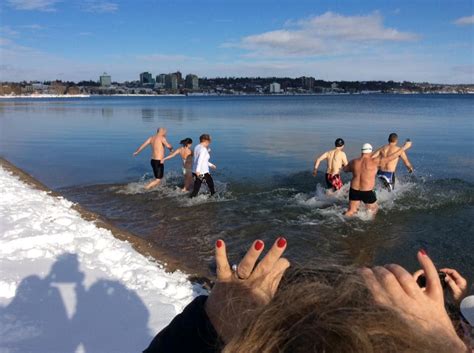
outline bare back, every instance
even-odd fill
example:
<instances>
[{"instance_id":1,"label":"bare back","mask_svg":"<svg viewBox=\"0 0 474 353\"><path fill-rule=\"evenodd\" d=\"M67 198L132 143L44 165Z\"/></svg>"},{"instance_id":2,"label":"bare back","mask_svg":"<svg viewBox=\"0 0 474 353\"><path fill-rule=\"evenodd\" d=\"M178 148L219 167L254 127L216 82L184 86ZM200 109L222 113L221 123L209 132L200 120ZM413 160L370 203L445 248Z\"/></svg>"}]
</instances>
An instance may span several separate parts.
<instances>
[{"instance_id":1,"label":"bare back","mask_svg":"<svg viewBox=\"0 0 474 353\"><path fill-rule=\"evenodd\" d=\"M167 143L165 137L161 135L157 134L151 137L150 138L150 142L152 149L152 159L159 160L163 160L165 151L164 152L164 148Z\"/></svg>"},{"instance_id":2,"label":"bare back","mask_svg":"<svg viewBox=\"0 0 474 353\"><path fill-rule=\"evenodd\" d=\"M336 148L332 150L327 152L327 173L333 175L339 174L342 167L348 164L346 154L340 149Z\"/></svg>"},{"instance_id":3,"label":"bare back","mask_svg":"<svg viewBox=\"0 0 474 353\"><path fill-rule=\"evenodd\" d=\"M367 156L363 156L359 158L352 160L350 164L350 171L354 174L351 183L351 188L355 190L366 191L372 191L375 187L375 178L377 173L378 167L378 160L372 159L370 154L367 154Z\"/></svg>"},{"instance_id":4,"label":"bare back","mask_svg":"<svg viewBox=\"0 0 474 353\"><path fill-rule=\"evenodd\" d=\"M180 150L180 155L183 161L183 164L184 168L188 169L192 169L193 159L193 154L192 150L188 148L182 147Z\"/></svg>"},{"instance_id":5,"label":"bare back","mask_svg":"<svg viewBox=\"0 0 474 353\"><path fill-rule=\"evenodd\" d=\"M383 146L380 151L380 156L381 154L382 158L386 157L396 152L401 148L396 145L397 144L388 144L384 146ZM395 172L398 164L399 158L400 157L398 157L382 164L381 166L381 170L391 172Z\"/></svg>"}]
</instances>

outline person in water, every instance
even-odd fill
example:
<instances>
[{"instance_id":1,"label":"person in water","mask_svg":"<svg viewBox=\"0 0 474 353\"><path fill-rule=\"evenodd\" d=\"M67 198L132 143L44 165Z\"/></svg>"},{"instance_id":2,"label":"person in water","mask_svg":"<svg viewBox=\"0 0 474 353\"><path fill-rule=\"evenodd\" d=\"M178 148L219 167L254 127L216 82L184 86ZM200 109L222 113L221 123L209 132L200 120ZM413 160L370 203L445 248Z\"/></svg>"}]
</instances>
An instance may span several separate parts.
<instances>
[{"instance_id":1,"label":"person in water","mask_svg":"<svg viewBox=\"0 0 474 353\"><path fill-rule=\"evenodd\" d=\"M341 137L335 140L335 148L331 150L324 153L315 160L313 171L313 176L316 176L320 164L323 160L327 160L327 167L325 176L326 184L328 190L336 191L342 188L343 184L342 180L340 176L340 170L348 164L347 156L343 151L344 145L344 141Z\"/></svg>"},{"instance_id":2,"label":"person in water","mask_svg":"<svg viewBox=\"0 0 474 353\"><path fill-rule=\"evenodd\" d=\"M211 195L215 194L214 182L209 170L209 168L216 169L215 165L209 162L210 158L209 150L209 146L211 142L211 138L209 134L204 134L200 136L200 144L197 145L194 150L194 158L193 167L192 171L194 179L194 185L193 190L190 197L194 197L198 194L200 189L203 182L206 182L207 185L211 194Z\"/></svg>"},{"instance_id":3,"label":"person in water","mask_svg":"<svg viewBox=\"0 0 474 353\"><path fill-rule=\"evenodd\" d=\"M395 173L400 157L405 165L409 173L412 173L414 169L407 156L404 151L399 157L392 160L384 164L383 163L377 173L377 177L381 180L385 188L391 191L395 188ZM383 157L387 156L391 154L395 151L399 149L398 142L398 135L395 133L391 133L388 138L389 143L381 147L374 152L374 157L378 157L379 155Z\"/></svg>"},{"instance_id":4,"label":"person in water","mask_svg":"<svg viewBox=\"0 0 474 353\"><path fill-rule=\"evenodd\" d=\"M165 147L169 149L170 152L173 152L173 148L166 139L167 129L165 128L158 128L156 134L148 138L133 154L133 156L137 156L143 149L150 145L152 149L152 157L150 163L152 167L155 179L146 185L145 189L149 190L159 185L163 177L164 171L164 166L163 162L165 151Z\"/></svg>"},{"instance_id":5,"label":"person in water","mask_svg":"<svg viewBox=\"0 0 474 353\"><path fill-rule=\"evenodd\" d=\"M184 176L184 186L182 190L184 192L189 191L192 185L193 181L192 169L193 165L193 157L192 144L193 142L191 138L186 138L180 141L180 143L182 146L169 155L163 159L163 162L172 158L173 158L179 154L181 156L183 163L182 171Z\"/></svg>"},{"instance_id":6,"label":"person in water","mask_svg":"<svg viewBox=\"0 0 474 353\"><path fill-rule=\"evenodd\" d=\"M375 186L375 180L378 169L382 166L400 157L400 155L410 148L412 144L408 139L404 146L393 151L390 155L384 156L378 153L373 153L372 147L369 143L365 143L362 147L362 152L360 157L350 161L348 165L344 167L344 172L351 172L353 175L351 182L349 196L349 208L345 214L347 216L353 216L358 210L361 202L363 202L371 212L375 214L378 208L376 194L374 190Z\"/></svg>"}]
</instances>

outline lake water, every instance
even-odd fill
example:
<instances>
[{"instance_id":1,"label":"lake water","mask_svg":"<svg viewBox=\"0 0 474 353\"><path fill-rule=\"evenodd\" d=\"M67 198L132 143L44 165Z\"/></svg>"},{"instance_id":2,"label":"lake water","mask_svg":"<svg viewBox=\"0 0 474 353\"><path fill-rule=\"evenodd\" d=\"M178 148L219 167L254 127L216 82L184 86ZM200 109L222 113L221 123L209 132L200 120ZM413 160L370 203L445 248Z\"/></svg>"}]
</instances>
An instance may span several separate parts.
<instances>
[{"instance_id":1,"label":"lake water","mask_svg":"<svg viewBox=\"0 0 474 353\"><path fill-rule=\"evenodd\" d=\"M287 257L294 262L307 265L329 260L344 263L369 264L395 262L416 270L415 254L419 248L425 248L439 265L457 268L474 280L474 174L473 141L474 96L454 95L355 95L351 96L237 97L112 97L78 99L28 99L0 101L0 154L50 187L141 237L205 275L212 267L213 244L217 238L224 238L234 260L243 253L252 240L259 238L269 242L282 233L289 241ZM348 185L336 197L326 197L322 188L324 169L315 179L310 175L314 156L332 147L336 137L344 138L349 159L359 156L362 143L369 142L375 147L384 144L391 131L397 132L401 140L411 138L414 144L408 155L417 170L409 176L403 165L399 166L396 192L378 191L381 209L375 220L369 220L364 212L354 219L345 219L342 215L347 203ZM181 138L190 137L197 141L200 133L212 134L211 159L219 168L213 175L219 189L216 199L203 195L191 200L178 191L182 181L179 157L166 164L164 185L155 191L143 192L143 184L152 176L149 164L149 150L134 159L131 153L160 126L168 127L168 139L176 148ZM349 182L349 175L343 175L344 182Z\"/></svg>"}]
</instances>

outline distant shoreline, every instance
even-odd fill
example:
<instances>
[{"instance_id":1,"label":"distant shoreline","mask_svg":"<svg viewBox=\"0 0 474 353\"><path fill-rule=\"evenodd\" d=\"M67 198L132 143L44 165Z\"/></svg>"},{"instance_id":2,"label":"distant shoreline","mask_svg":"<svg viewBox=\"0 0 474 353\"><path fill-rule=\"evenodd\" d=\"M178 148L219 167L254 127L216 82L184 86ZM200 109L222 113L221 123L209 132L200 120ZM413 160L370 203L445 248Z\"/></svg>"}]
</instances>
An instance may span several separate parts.
<instances>
[{"instance_id":1,"label":"distant shoreline","mask_svg":"<svg viewBox=\"0 0 474 353\"><path fill-rule=\"evenodd\" d=\"M422 93L418 92L374 92L339 93L309 93L287 94L209 94L205 93L201 94L155 94L157 95L149 94L121 94L105 95L107 94L99 95L94 94L68 95L51 95L47 94L41 95L0 95L0 99L57 99L80 98L112 97L234 97L241 96L276 97L299 96L336 96L359 95L469 95L474 93L468 92L464 93L450 92Z\"/></svg>"}]
</instances>

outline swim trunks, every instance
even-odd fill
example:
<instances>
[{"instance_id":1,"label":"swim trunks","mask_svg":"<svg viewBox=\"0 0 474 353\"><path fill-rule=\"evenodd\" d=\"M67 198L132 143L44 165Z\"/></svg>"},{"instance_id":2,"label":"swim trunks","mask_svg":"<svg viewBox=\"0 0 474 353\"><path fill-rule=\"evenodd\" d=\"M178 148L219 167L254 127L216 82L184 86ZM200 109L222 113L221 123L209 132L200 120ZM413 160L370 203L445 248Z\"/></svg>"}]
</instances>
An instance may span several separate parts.
<instances>
[{"instance_id":1,"label":"swim trunks","mask_svg":"<svg viewBox=\"0 0 474 353\"><path fill-rule=\"evenodd\" d=\"M357 190L350 188L349 196L349 200L352 201L361 201L366 204L372 204L376 202L377 200L375 191L363 191Z\"/></svg>"},{"instance_id":2,"label":"swim trunks","mask_svg":"<svg viewBox=\"0 0 474 353\"><path fill-rule=\"evenodd\" d=\"M381 180L385 188L386 188L390 191L392 191L394 189L395 183L395 173L393 172L391 172L379 170L377 173L379 180Z\"/></svg>"},{"instance_id":3,"label":"swim trunks","mask_svg":"<svg viewBox=\"0 0 474 353\"><path fill-rule=\"evenodd\" d=\"M164 164L159 160L151 159L151 164L155 178L157 179L161 179L163 178L164 170Z\"/></svg>"},{"instance_id":4,"label":"swim trunks","mask_svg":"<svg viewBox=\"0 0 474 353\"><path fill-rule=\"evenodd\" d=\"M325 175L326 184L328 189L332 189L331 188L335 191L336 191L342 188L343 184L342 180L339 174L332 175L327 173Z\"/></svg>"}]
</instances>

